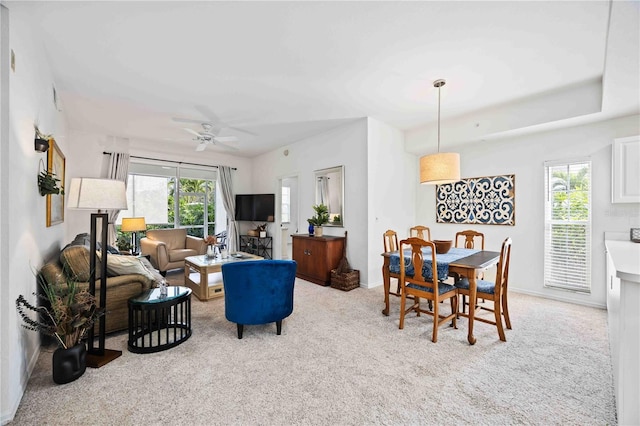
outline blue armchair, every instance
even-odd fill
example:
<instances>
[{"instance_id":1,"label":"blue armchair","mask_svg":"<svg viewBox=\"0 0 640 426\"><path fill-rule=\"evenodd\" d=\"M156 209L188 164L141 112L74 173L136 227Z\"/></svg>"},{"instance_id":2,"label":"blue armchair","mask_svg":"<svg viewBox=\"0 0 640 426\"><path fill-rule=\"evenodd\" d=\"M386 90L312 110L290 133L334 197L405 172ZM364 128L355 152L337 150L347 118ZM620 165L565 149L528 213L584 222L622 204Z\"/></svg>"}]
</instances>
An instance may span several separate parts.
<instances>
[{"instance_id":1,"label":"blue armchair","mask_svg":"<svg viewBox=\"0 0 640 426\"><path fill-rule=\"evenodd\" d=\"M222 265L222 271L225 296L225 313L226 319L237 324L238 339L242 339L244 325L254 325L275 322L277 329L277 335L281 335L282 320L290 315L293 310L293 297L296 267L296 262L291 260L259 260L255 261L249 261L226 263Z\"/></svg>"}]
</instances>

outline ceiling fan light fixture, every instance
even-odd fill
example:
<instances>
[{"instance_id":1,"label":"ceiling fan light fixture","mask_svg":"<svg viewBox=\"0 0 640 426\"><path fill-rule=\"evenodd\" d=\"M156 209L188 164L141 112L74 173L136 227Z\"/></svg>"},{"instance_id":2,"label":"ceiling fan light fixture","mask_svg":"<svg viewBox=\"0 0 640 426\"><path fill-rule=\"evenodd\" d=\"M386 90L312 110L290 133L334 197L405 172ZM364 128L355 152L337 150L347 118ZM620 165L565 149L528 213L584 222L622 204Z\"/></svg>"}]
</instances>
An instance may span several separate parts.
<instances>
[{"instance_id":1,"label":"ceiling fan light fixture","mask_svg":"<svg viewBox=\"0 0 640 426\"><path fill-rule=\"evenodd\" d=\"M430 184L435 185L439 184L452 183L460 180L460 157L458 153L440 153L440 88L446 84L445 79L439 79L433 82L434 87L438 88L438 153L427 155L420 158L420 184Z\"/></svg>"}]
</instances>

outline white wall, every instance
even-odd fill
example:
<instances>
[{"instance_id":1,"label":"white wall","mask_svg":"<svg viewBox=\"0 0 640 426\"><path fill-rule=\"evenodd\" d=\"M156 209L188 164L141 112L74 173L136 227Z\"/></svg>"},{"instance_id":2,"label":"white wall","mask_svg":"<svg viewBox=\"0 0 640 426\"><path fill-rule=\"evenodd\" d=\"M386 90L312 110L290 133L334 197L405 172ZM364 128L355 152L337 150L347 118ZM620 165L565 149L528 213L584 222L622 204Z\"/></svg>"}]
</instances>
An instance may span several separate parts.
<instances>
[{"instance_id":1,"label":"white wall","mask_svg":"<svg viewBox=\"0 0 640 426\"><path fill-rule=\"evenodd\" d=\"M300 233L306 233L306 219L313 215L312 206L315 202L314 170L344 165L345 179L344 227L324 227L325 235L343 236L346 229L348 233L347 256L352 267L360 270L361 283L368 283L368 247L367 154L367 119L361 119L354 122L337 128L318 136L311 137L296 143L262 155L253 159L253 180L252 191L256 193L277 193L276 204L279 210L280 198L278 180L283 177L298 175L298 192L300 209L298 219ZM275 231L274 227L279 226L279 221L269 225L269 235L275 236L282 233ZM281 253L281 242L279 237L274 242L274 254ZM289 151L288 156L283 155L285 150Z\"/></svg>"},{"instance_id":2,"label":"white wall","mask_svg":"<svg viewBox=\"0 0 640 426\"><path fill-rule=\"evenodd\" d=\"M368 284L370 288L382 284L382 275L381 268L383 260L380 254L383 252L383 233L390 229L397 231L399 239L408 236L409 227L416 225L416 182L418 182L418 174L417 170L418 160L417 156L404 152L405 137L403 132L373 118L368 118L368 233L369 237L368 254L369 259Z\"/></svg>"},{"instance_id":3,"label":"white wall","mask_svg":"<svg viewBox=\"0 0 640 426\"><path fill-rule=\"evenodd\" d=\"M8 161L3 161L2 175L2 235L8 239L2 244L10 249L2 253L2 280L0 284L2 373L1 378L1 419L4 424L12 418L19 403L39 352L39 341L37 333L23 329L15 307L15 300L21 294L35 303L36 280L32 270L39 267L59 250L64 234L64 223L46 228L46 198L39 195L37 185L40 159L46 164L46 154L34 152L34 121L43 132L53 134L64 155L69 152L63 113L57 111L53 103L52 85L54 81L39 39L25 23L29 19L18 11L9 10L9 46L15 52L16 64L15 72L2 68L2 73L9 72L9 112L8 133L3 132L2 156L8 155ZM3 21L3 43L6 34Z\"/></svg>"},{"instance_id":4,"label":"white wall","mask_svg":"<svg viewBox=\"0 0 640 426\"><path fill-rule=\"evenodd\" d=\"M478 143L459 147L462 177L475 177L515 173L516 206L516 226L436 224L435 215L435 187L418 185L417 220L430 227L434 239L454 238L455 233L463 229L474 228L485 234L487 249L497 250L504 239L509 236L514 240L510 270L510 290L600 307L605 307L605 278L604 231L629 232L629 227L640 227L640 206L636 204L611 204L611 145L614 138L640 134L640 117L635 115L593 124L557 130L531 135ZM590 155L592 162L592 203L593 208L592 243L592 293L588 295L543 287L544 225L544 161L575 158ZM419 137L417 132L407 133L407 141Z\"/></svg>"}]
</instances>

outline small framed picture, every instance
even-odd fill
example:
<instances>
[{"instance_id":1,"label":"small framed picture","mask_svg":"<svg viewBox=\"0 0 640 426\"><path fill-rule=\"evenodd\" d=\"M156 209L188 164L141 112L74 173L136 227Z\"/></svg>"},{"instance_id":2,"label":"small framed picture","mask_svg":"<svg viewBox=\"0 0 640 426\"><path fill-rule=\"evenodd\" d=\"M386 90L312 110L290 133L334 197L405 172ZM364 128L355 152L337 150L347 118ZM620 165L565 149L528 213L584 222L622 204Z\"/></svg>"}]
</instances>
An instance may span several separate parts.
<instances>
[{"instance_id":1,"label":"small framed picture","mask_svg":"<svg viewBox=\"0 0 640 426\"><path fill-rule=\"evenodd\" d=\"M54 177L60 180L59 185L61 190L59 194L50 194L46 195L46 226L48 227L65 222L64 221L64 199L65 177L65 157L54 139L50 139L50 146L48 151L47 168L48 172L53 173Z\"/></svg>"}]
</instances>

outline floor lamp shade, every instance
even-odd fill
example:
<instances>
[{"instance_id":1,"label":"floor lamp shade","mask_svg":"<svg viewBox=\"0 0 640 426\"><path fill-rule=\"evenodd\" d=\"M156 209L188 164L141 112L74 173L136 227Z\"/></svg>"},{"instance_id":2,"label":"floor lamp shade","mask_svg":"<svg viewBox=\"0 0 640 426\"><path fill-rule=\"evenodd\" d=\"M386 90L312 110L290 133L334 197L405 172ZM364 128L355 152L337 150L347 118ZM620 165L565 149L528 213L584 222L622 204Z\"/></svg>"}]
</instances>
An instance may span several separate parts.
<instances>
[{"instance_id":1,"label":"floor lamp shade","mask_svg":"<svg viewBox=\"0 0 640 426\"><path fill-rule=\"evenodd\" d=\"M90 263L89 292L94 296L96 292L97 242L98 230L97 222L100 221L101 225L100 232L101 240L100 285L100 307L104 309L106 305L107 248L108 213L99 211L114 209L120 210L127 209L125 182L111 179L85 178L73 178L70 183L67 204L68 208L73 209L98 210L98 213L91 213L89 258ZM90 327L88 339L88 351L86 361L87 366L97 368L106 364L121 355L123 351L105 349L105 339L106 329L105 318L108 313L99 318L99 340L98 347L94 349L94 328Z\"/></svg>"},{"instance_id":2,"label":"floor lamp shade","mask_svg":"<svg viewBox=\"0 0 640 426\"><path fill-rule=\"evenodd\" d=\"M126 210L127 206L125 182L111 179L87 178L73 178L70 183L67 204L68 208L73 209L105 210L109 209Z\"/></svg>"},{"instance_id":3,"label":"floor lamp shade","mask_svg":"<svg viewBox=\"0 0 640 426\"><path fill-rule=\"evenodd\" d=\"M455 182L460 180L460 157L458 153L438 153L424 156L420 158L420 182L423 184L442 184Z\"/></svg>"}]
</instances>

